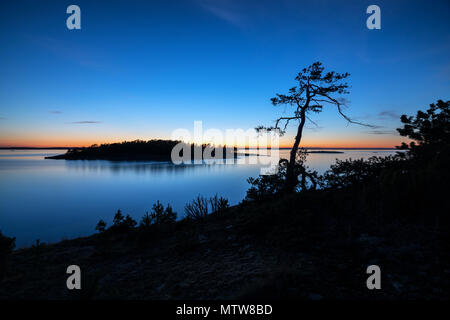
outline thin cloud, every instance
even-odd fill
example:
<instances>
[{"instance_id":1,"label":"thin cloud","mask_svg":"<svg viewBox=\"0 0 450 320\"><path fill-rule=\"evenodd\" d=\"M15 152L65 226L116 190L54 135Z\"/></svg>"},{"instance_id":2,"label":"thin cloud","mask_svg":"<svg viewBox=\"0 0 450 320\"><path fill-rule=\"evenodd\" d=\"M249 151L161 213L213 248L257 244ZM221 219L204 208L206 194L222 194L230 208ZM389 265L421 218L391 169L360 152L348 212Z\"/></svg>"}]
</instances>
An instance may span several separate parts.
<instances>
[{"instance_id":1,"label":"thin cloud","mask_svg":"<svg viewBox=\"0 0 450 320\"><path fill-rule=\"evenodd\" d=\"M98 124L103 122L99 121L92 121L88 120L86 121L82 121L68 122L71 124Z\"/></svg>"},{"instance_id":2,"label":"thin cloud","mask_svg":"<svg viewBox=\"0 0 450 320\"><path fill-rule=\"evenodd\" d=\"M450 63L448 63L444 65L439 67L437 72L436 73L436 74L439 79L446 80L450 80Z\"/></svg>"},{"instance_id":3,"label":"thin cloud","mask_svg":"<svg viewBox=\"0 0 450 320\"><path fill-rule=\"evenodd\" d=\"M399 134L396 131L392 130L371 130L367 131L363 131L364 133L376 135L394 135Z\"/></svg>"},{"instance_id":4,"label":"thin cloud","mask_svg":"<svg viewBox=\"0 0 450 320\"><path fill-rule=\"evenodd\" d=\"M310 131L316 132L320 131L324 129L324 127L318 126L305 126L305 129L312 130Z\"/></svg>"},{"instance_id":5,"label":"thin cloud","mask_svg":"<svg viewBox=\"0 0 450 320\"><path fill-rule=\"evenodd\" d=\"M98 68L102 67L98 56L94 57L91 52L82 48L76 47L71 43L62 41L49 37L31 37L31 40L36 43L41 47L54 54L65 59L72 61L82 66Z\"/></svg>"},{"instance_id":6,"label":"thin cloud","mask_svg":"<svg viewBox=\"0 0 450 320\"><path fill-rule=\"evenodd\" d=\"M49 112L49 113L54 114L61 114L64 112L56 110L52 110L50 111Z\"/></svg>"},{"instance_id":7,"label":"thin cloud","mask_svg":"<svg viewBox=\"0 0 450 320\"><path fill-rule=\"evenodd\" d=\"M393 119L398 120L400 117L400 115L394 111L388 110L380 112L377 116L378 118L378 119L382 120Z\"/></svg>"},{"instance_id":8,"label":"thin cloud","mask_svg":"<svg viewBox=\"0 0 450 320\"><path fill-rule=\"evenodd\" d=\"M391 110L384 110L386 111L382 111L376 114L365 114L358 117L359 119L372 120L399 120L401 115L395 111Z\"/></svg>"},{"instance_id":9,"label":"thin cloud","mask_svg":"<svg viewBox=\"0 0 450 320\"><path fill-rule=\"evenodd\" d=\"M198 0L197 3L205 10L211 13L217 17L233 25L241 28L246 27L247 23L247 17L242 13L242 9L239 5L239 2L227 0Z\"/></svg>"},{"instance_id":10,"label":"thin cloud","mask_svg":"<svg viewBox=\"0 0 450 320\"><path fill-rule=\"evenodd\" d=\"M0 117L0 121L1 120L7 119L4 117Z\"/></svg>"}]
</instances>

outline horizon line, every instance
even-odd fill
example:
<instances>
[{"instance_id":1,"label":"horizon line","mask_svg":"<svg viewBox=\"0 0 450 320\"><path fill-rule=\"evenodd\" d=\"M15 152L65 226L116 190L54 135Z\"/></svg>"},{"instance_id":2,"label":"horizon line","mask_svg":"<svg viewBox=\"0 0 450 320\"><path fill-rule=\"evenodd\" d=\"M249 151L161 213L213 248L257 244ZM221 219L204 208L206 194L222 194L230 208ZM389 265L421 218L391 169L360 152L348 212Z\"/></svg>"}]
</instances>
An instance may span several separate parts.
<instances>
[{"instance_id":1,"label":"horizon line","mask_svg":"<svg viewBox=\"0 0 450 320\"><path fill-rule=\"evenodd\" d=\"M43 150L47 149L48 150L59 150L72 149L76 149L89 148L87 147L78 147L80 146L75 147L71 146L55 147L38 147L16 146L0 146L0 150ZM367 149L369 150L374 149L383 150L381 149L390 150L394 150L398 149L394 146L395 147L322 147L306 146L301 148L310 149L340 149L347 150ZM261 147L239 147L233 146L239 149L271 149L288 150L293 148L291 147L285 147L273 148L269 147L265 148Z\"/></svg>"}]
</instances>

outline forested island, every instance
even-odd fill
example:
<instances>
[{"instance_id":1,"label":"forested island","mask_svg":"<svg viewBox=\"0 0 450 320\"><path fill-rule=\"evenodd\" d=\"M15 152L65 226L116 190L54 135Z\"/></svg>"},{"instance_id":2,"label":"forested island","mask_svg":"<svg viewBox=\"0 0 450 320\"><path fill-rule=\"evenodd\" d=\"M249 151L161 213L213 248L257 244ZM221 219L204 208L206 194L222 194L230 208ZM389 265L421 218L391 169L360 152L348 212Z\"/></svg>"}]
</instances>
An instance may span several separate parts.
<instances>
[{"instance_id":1,"label":"forested island","mask_svg":"<svg viewBox=\"0 0 450 320\"><path fill-rule=\"evenodd\" d=\"M182 142L174 140L154 140L145 141L141 140L130 141L126 141L119 143L114 143L95 145L85 148L70 148L65 154L46 157L44 158L48 159L83 160L102 160L125 161L137 161L141 160L162 161L170 161L172 152L175 146ZM217 149L206 144L200 145L188 144L183 143L184 149L191 151L188 156L192 161L196 156L196 148L200 150L199 155L209 154L203 158L215 158L215 151L222 149L221 159L230 156L236 158L238 154L235 148L225 146L217 147ZM207 147L211 147L210 152L204 152ZM183 150L178 154L183 158Z\"/></svg>"},{"instance_id":2,"label":"forested island","mask_svg":"<svg viewBox=\"0 0 450 320\"><path fill-rule=\"evenodd\" d=\"M152 139L147 141L139 140L97 145L93 145L85 148L69 148L65 154L45 157L46 159L85 160L101 160L124 161L170 161L172 150L181 141L171 140ZM215 158L215 147L205 144L201 145L189 144L185 144L185 148L190 149L190 158L192 161L195 157L195 148L201 149L202 159ZM230 157L235 158L238 156L250 156L249 152L239 152L236 147L218 146L217 150L222 149L222 153L221 158ZM342 151L328 150L307 150L306 153L321 153L325 154L330 153L336 154L343 153ZM207 147L211 147L211 152L204 152ZM181 151L179 156L183 156L183 151ZM258 156L258 154L251 154L254 156Z\"/></svg>"}]
</instances>

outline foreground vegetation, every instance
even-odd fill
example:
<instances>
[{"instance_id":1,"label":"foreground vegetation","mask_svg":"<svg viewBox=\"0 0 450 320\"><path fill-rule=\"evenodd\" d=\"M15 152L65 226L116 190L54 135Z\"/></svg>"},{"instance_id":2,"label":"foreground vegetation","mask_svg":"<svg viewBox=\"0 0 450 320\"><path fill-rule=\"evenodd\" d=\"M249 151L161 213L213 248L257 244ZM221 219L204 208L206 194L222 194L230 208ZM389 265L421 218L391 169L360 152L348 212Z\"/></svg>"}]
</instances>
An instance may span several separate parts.
<instances>
[{"instance_id":1,"label":"foreground vegetation","mask_svg":"<svg viewBox=\"0 0 450 320\"><path fill-rule=\"evenodd\" d=\"M450 299L450 203L446 201L450 178L450 102L439 101L426 111L419 111L415 117L402 116L403 127L398 130L400 134L411 139L411 143L400 146L405 152L394 157L339 161L322 176L308 172L314 183L297 182L295 193L285 193L285 162L281 161L278 174L250 180L251 185L246 198L237 206L229 207L225 199L214 197L210 199L199 197L185 207L187 217L177 221L172 208L158 203L138 222L118 211L109 229L101 220L97 226L98 233L90 237L64 241L51 245L36 244L33 248L17 250L11 254L11 239L0 235L4 265L3 279L0 283L0 298L42 298L81 299L85 298L164 299L288 298L301 299ZM66 267L71 264L78 264L83 271L82 291L66 290ZM366 286L366 267L373 264L380 266L382 274L382 290L368 290ZM300 152L295 169L304 173L303 156Z\"/></svg>"}]
</instances>

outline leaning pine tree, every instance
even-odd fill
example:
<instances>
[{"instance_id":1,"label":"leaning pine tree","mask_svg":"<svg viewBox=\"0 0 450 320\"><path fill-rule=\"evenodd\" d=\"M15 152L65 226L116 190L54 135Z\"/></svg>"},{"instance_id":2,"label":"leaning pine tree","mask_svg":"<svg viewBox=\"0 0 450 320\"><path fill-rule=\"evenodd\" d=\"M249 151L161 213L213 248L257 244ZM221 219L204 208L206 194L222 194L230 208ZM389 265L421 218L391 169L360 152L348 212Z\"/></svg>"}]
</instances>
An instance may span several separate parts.
<instances>
[{"instance_id":1,"label":"leaning pine tree","mask_svg":"<svg viewBox=\"0 0 450 320\"><path fill-rule=\"evenodd\" d=\"M294 108L292 115L278 118L272 127L257 126L257 131L266 130L276 130L283 134L291 121L298 121L298 125L294 143L290 152L290 160L283 159L279 162L284 162L286 167L285 174L285 182L284 191L288 193L294 192L299 182L299 175L302 175L302 187L305 188L305 179L307 176L312 180L313 176L308 174L301 160L299 167L297 159L306 119L313 122L308 116L311 113L320 113L325 105L330 105L336 107L339 114L348 122L368 126L369 125L354 121L344 114L345 100L340 95L348 94L349 85L344 81L349 77L350 73L338 73L333 71L325 72L321 62L316 62L304 69L296 76L295 80L298 81L298 85L289 89L288 94L278 94L270 100L274 106L284 105L288 105Z\"/></svg>"}]
</instances>

